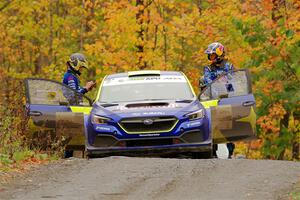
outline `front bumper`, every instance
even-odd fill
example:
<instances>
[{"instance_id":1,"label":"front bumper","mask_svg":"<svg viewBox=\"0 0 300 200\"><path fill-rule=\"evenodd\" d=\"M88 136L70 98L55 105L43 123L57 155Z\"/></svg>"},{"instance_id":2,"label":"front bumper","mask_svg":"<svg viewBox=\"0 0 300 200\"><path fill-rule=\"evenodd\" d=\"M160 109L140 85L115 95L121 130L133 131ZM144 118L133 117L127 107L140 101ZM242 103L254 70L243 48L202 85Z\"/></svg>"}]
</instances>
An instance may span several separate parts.
<instances>
[{"instance_id":1,"label":"front bumper","mask_svg":"<svg viewBox=\"0 0 300 200\"><path fill-rule=\"evenodd\" d=\"M127 155L132 153L135 154L163 154L187 152L194 152L209 151L211 150L212 140L209 130L209 122L207 118L202 118L202 119L190 121L188 120L180 120L175 127L171 131L158 133L156 132L144 134L128 134L116 125L96 125L89 123L86 134L87 139L86 142L86 149L88 154L113 154L120 155L125 154Z\"/></svg>"},{"instance_id":2,"label":"front bumper","mask_svg":"<svg viewBox=\"0 0 300 200\"><path fill-rule=\"evenodd\" d=\"M154 146L150 146L128 147L111 147L101 148L97 147L89 146L86 147L87 153L87 155L120 155L153 155L159 155L175 153L181 153L200 152L204 152L211 151L212 149L212 141L210 140L197 144L176 144L170 145Z\"/></svg>"},{"instance_id":3,"label":"front bumper","mask_svg":"<svg viewBox=\"0 0 300 200\"><path fill-rule=\"evenodd\" d=\"M140 140L152 138L150 139L173 138L183 138L184 141L183 135L188 133L197 131L200 132L199 140L193 141L188 141L191 139L186 139L189 140L184 143L198 143L204 141L209 140L211 137L209 129L209 121L206 117L201 119L190 121L186 119L184 120L179 120L175 127L174 127L169 131L164 132L160 131L156 131L144 133L138 133L134 134L125 132L121 127L119 127L118 123L102 124L92 124L89 119L89 122L87 126L88 130L87 131L88 143L93 146L98 136L105 136L114 138L116 141L129 140Z\"/></svg>"}]
</instances>

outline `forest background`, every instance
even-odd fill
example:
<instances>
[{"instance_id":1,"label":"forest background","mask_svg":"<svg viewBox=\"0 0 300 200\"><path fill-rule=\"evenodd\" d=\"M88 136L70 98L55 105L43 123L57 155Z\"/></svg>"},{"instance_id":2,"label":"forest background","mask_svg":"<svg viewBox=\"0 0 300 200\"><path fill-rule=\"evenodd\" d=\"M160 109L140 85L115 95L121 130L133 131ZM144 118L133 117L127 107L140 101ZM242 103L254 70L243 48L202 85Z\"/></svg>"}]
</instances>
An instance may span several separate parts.
<instances>
[{"instance_id":1,"label":"forest background","mask_svg":"<svg viewBox=\"0 0 300 200\"><path fill-rule=\"evenodd\" d=\"M18 161L46 154L35 154L39 149L33 146L24 109L25 101L22 79L29 77L39 77L61 81L66 68L65 64L69 55L75 52L81 52L86 55L91 69L82 77L83 81L95 80L99 83L106 74L142 69L181 70L187 75L196 91L198 91L198 79L202 75L203 67L208 61L204 51L209 44L216 41L221 42L226 48L226 55L236 68L248 68L252 76L253 88L257 103L257 123L258 139L254 141L237 143L237 154L256 159L278 159L299 160L300 121L300 1L294 0L135 0L0 0L0 130L0 165L11 164Z\"/></svg>"}]
</instances>

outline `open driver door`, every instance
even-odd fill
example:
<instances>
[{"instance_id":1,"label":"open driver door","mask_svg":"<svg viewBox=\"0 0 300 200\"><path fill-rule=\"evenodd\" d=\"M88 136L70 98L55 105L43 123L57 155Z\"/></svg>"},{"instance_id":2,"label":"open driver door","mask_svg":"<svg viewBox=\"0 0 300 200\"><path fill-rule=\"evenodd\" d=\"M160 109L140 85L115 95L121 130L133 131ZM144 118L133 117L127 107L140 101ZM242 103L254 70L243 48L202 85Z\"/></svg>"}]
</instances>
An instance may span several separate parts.
<instances>
[{"instance_id":1,"label":"open driver door","mask_svg":"<svg viewBox=\"0 0 300 200\"><path fill-rule=\"evenodd\" d=\"M83 149L85 144L84 125L84 115L89 113L91 109L92 101L88 98L69 87L59 82L51 80L35 78L29 78L25 80L26 100L26 106L27 114L29 117L29 125L34 131L45 132L54 134L51 138L53 143L57 140L63 140L66 145L66 149L81 150Z\"/></svg>"},{"instance_id":2,"label":"open driver door","mask_svg":"<svg viewBox=\"0 0 300 200\"><path fill-rule=\"evenodd\" d=\"M248 70L244 69L230 72L219 77L204 89L199 96L199 99L206 108L208 113L210 113L211 120L211 129L214 143L223 143L230 142L253 139L256 138L256 128L255 99L252 92L250 76Z\"/></svg>"}]
</instances>

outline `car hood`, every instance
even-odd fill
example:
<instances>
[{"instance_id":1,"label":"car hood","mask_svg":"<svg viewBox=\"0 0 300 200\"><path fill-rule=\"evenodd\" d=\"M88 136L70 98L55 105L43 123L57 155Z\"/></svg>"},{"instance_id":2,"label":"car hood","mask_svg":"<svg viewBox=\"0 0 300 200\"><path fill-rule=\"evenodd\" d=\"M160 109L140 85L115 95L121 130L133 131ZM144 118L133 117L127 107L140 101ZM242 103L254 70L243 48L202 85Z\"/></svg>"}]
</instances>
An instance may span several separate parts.
<instances>
[{"instance_id":1,"label":"car hood","mask_svg":"<svg viewBox=\"0 0 300 200\"><path fill-rule=\"evenodd\" d=\"M187 101L157 101L129 102L101 104L99 103L95 103L91 113L102 116L108 117L115 120L119 120L123 118L143 117L160 116L175 116L180 119L184 114L195 111L201 109L205 109L198 100L189 100Z\"/></svg>"}]
</instances>

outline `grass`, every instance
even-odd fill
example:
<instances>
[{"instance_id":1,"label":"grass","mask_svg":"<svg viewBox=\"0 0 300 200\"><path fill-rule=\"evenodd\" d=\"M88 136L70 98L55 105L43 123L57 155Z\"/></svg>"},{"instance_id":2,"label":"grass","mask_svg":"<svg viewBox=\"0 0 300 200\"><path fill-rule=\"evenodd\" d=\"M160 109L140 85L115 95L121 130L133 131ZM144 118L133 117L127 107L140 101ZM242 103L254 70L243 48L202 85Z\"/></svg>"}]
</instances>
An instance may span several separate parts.
<instances>
[{"instance_id":1,"label":"grass","mask_svg":"<svg viewBox=\"0 0 300 200\"><path fill-rule=\"evenodd\" d=\"M300 200L300 180L296 185L292 192L289 193L288 198L290 200Z\"/></svg>"}]
</instances>

